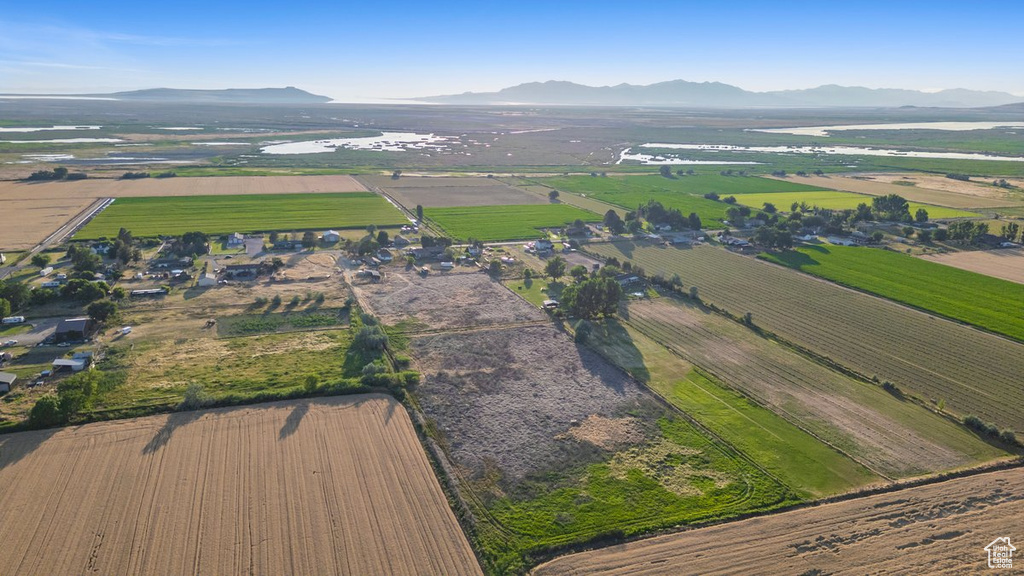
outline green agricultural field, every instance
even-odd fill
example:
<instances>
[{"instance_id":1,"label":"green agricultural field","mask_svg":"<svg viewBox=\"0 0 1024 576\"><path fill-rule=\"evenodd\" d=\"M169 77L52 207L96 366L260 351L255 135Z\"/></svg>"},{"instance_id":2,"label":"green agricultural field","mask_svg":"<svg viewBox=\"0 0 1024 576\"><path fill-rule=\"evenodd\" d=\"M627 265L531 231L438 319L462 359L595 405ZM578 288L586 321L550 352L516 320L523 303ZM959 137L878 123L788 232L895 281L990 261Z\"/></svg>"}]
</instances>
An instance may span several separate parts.
<instances>
[{"instance_id":1,"label":"green agricultural field","mask_svg":"<svg viewBox=\"0 0 1024 576\"><path fill-rule=\"evenodd\" d=\"M735 194L783 192L814 190L814 188L801 184L758 177L730 177L707 174L699 174L671 179L656 175L599 177L576 176L536 179L537 182L558 190L580 194L630 209L634 209L650 200L657 200L667 207L679 209L685 215L697 213L707 228L721 228L728 204L703 198L704 193L716 192L723 197Z\"/></svg>"},{"instance_id":2,"label":"green agricultural field","mask_svg":"<svg viewBox=\"0 0 1024 576\"><path fill-rule=\"evenodd\" d=\"M749 311L756 326L817 355L869 378L893 381L903 391L957 416L974 414L1003 428L1024 429L1024 344L940 318L936 318L891 301L847 289L789 269L735 254L717 247L674 248L624 240L611 243L588 244L588 251L642 266L648 274L679 275L687 291L695 285L701 299L739 317Z\"/></svg>"},{"instance_id":3,"label":"green agricultural field","mask_svg":"<svg viewBox=\"0 0 1024 576\"><path fill-rule=\"evenodd\" d=\"M426 208L424 216L435 223L454 239L465 240L472 238L484 241L519 240L536 238L540 236L540 229L560 227L577 219L589 222L597 222L602 218L595 213L564 204L543 204L535 205L479 206L470 207Z\"/></svg>"},{"instance_id":4,"label":"green agricultural field","mask_svg":"<svg viewBox=\"0 0 1024 576\"><path fill-rule=\"evenodd\" d=\"M93 219L76 235L77 240L116 236L121 227L129 228L136 237L180 234L191 231L200 231L213 235L243 232L363 228L371 224L379 226L398 226L406 222L402 214L384 199L372 193L355 193L242 195L120 198Z\"/></svg>"},{"instance_id":5,"label":"green agricultural field","mask_svg":"<svg viewBox=\"0 0 1024 576\"><path fill-rule=\"evenodd\" d=\"M778 254L762 254L762 258L857 289L862 290L1009 336L1018 340L1024 340L1024 285L881 249L837 246L811 246Z\"/></svg>"},{"instance_id":6,"label":"green agricultural field","mask_svg":"<svg viewBox=\"0 0 1024 576\"><path fill-rule=\"evenodd\" d=\"M606 358L649 386L670 403L697 420L795 490L801 497L814 498L843 492L880 480L879 476L810 435L773 412L726 388L628 323L609 320L602 324L594 324L586 345L597 350Z\"/></svg>"},{"instance_id":7,"label":"green agricultural field","mask_svg":"<svg viewBox=\"0 0 1024 576\"><path fill-rule=\"evenodd\" d=\"M822 190L809 192L750 193L737 196L737 202L758 209L762 208L765 202L771 202L778 210L789 211L793 203L806 203L811 206L830 209L855 209L859 204L864 203L871 205L873 196L848 192ZM977 217L981 214L952 208L909 202L910 213L914 215L919 208L924 208L931 219L940 219L964 217Z\"/></svg>"}]
</instances>

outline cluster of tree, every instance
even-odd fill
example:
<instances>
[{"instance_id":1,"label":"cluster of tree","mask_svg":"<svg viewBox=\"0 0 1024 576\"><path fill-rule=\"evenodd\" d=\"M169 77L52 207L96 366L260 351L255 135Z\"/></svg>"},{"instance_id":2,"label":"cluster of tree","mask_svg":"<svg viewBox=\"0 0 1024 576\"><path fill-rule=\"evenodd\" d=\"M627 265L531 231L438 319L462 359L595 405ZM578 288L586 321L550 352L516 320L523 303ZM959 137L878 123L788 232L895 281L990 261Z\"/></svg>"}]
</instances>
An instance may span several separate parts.
<instances>
[{"instance_id":1,"label":"cluster of tree","mask_svg":"<svg viewBox=\"0 0 1024 576\"><path fill-rule=\"evenodd\" d=\"M1016 188L1013 184L1004 179L1000 179L996 180L993 180L992 185L998 187L1007 189Z\"/></svg>"},{"instance_id":2,"label":"cluster of tree","mask_svg":"<svg viewBox=\"0 0 1024 576\"><path fill-rule=\"evenodd\" d=\"M784 170L779 170L771 172L771 175L777 177L786 177L787 175L786 171Z\"/></svg>"},{"instance_id":3,"label":"cluster of tree","mask_svg":"<svg viewBox=\"0 0 1024 576\"><path fill-rule=\"evenodd\" d=\"M172 253L181 257L193 257L205 254L209 252L209 237L206 233L195 231L182 234L172 246Z\"/></svg>"},{"instance_id":4,"label":"cluster of tree","mask_svg":"<svg viewBox=\"0 0 1024 576\"><path fill-rule=\"evenodd\" d=\"M452 239L445 237L434 237L426 235L421 236L421 247L428 248L437 246L446 248L452 246Z\"/></svg>"},{"instance_id":5,"label":"cluster of tree","mask_svg":"<svg viewBox=\"0 0 1024 576\"><path fill-rule=\"evenodd\" d=\"M95 272L102 267L102 258L85 245L78 243L71 243L68 247L66 255L68 259L72 262L74 270L78 272Z\"/></svg>"},{"instance_id":6,"label":"cluster of tree","mask_svg":"<svg viewBox=\"0 0 1024 576\"><path fill-rule=\"evenodd\" d=\"M689 169L684 171L684 169L679 169L676 171L676 175L681 177L686 176L691 176L695 174L695 172L693 169ZM602 173L602 176L606 174Z\"/></svg>"},{"instance_id":7,"label":"cluster of tree","mask_svg":"<svg viewBox=\"0 0 1024 576\"><path fill-rule=\"evenodd\" d=\"M142 258L142 250L136 246L136 241L128 229L121 227L118 234L112 243L107 256L121 263L119 264L126 265L130 262L139 262Z\"/></svg>"},{"instance_id":8,"label":"cluster of tree","mask_svg":"<svg viewBox=\"0 0 1024 576\"><path fill-rule=\"evenodd\" d=\"M53 170L44 170L33 172L25 180L32 181L49 181L72 180L79 180L87 178L87 174L80 172L69 172L67 168L63 167L57 167Z\"/></svg>"},{"instance_id":9,"label":"cluster of tree","mask_svg":"<svg viewBox=\"0 0 1024 576\"><path fill-rule=\"evenodd\" d=\"M647 204L639 206L636 212L637 216L654 225L668 225L674 228L680 228L700 229L702 224L701 220L696 213L692 213L688 216L684 216L680 210L675 208L665 208L659 201L649 200Z\"/></svg>"},{"instance_id":10,"label":"cluster of tree","mask_svg":"<svg viewBox=\"0 0 1024 576\"><path fill-rule=\"evenodd\" d=\"M871 211L876 219L885 221L904 222L911 222L913 219L910 213L909 204L906 199L896 194L889 194L889 195L873 197Z\"/></svg>"},{"instance_id":11,"label":"cluster of tree","mask_svg":"<svg viewBox=\"0 0 1024 576\"><path fill-rule=\"evenodd\" d=\"M1021 228L1019 224L1014 222L1011 222L1006 224L1002 225L1001 229L1000 236L1006 240L1012 242L1019 240L1024 240L1024 236L1021 235Z\"/></svg>"},{"instance_id":12,"label":"cluster of tree","mask_svg":"<svg viewBox=\"0 0 1024 576\"><path fill-rule=\"evenodd\" d=\"M979 223L968 220L952 222L948 227L948 237L950 240L967 243L974 243L982 236L988 234L989 230L987 223Z\"/></svg>"},{"instance_id":13,"label":"cluster of tree","mask_svg":"<svg viewBox=\"0 0 1024 576\"><path fill-rule=\"evenodd\" d=\"M141 171L139 172L126 172L121 175L120 179L124 180L141 179L150 178L151 174L148 172Z\"/></svg>"},{"instance_id":14,"label":"cluster of tree","mask_svg":"<svg viewBox=\"0 0 1024 576\"><path fill-rule=\"evenodd\" d=\"M985 422L976 416L972 415L968 415L963 418L963 423L969 428L981 434L987 435L993 438L997 438L1008 444L1013 445L1017 445L1017 438L1012 430L1006 430L1000 431L995 424Z\"/></svg>"},{"instance_id":15,"label":"cluster of tree","mask_svg":"<svg viewBox=\"0 0 1024 576\"><path fill-rule=\"evenodd\" d=\"M625 232L625 224L615 210L609 209L604 216L603 221L604 226L613 234L617 235Z\"/></svg>"},{"instance_id":16,"label":"cluster of tree","mask_svg":"<svg viewBox=\"0 0 1024 576\"><path fill-rule=\"evenodd\" d=\"M792 233L788 228L779 226L770 226L766 225L758 228L755 233L753 239L755 243L769 249L787 249L792 248L793 244Z\"/></svg>"},{"instance_id":17,"label":"cluster of tree","mask_svg":"<svg viewBox=\"0 0 1024 576\"><path fill-rule=\"evenodd\" d=\"M619 301L623 295L621 286L614 278L602 275L598 275L591 278L584 279L563 289L561 296L560 307L570 315L579 318L587 319L616 314Z\"/></svg>"},{"instance_id":18,"label":"cluster of tree","mask_svg":"<svg viewBox=\"0 0 1024 576\"><path fill-rule=\"evenodd\" d=\"M720 171L720 175L728 177L733 176L738 176L743 177L747 176L747 172L744 170L739 170L728 169Z\"/></svg>"},{"instance_id":19,"label":"cluster of tree","mask_svg":"<svg viewBox=\"0 0 1024 576\"><path fill-rule=\"evenodd\" d=\"M64 424L72 420L76 416L91 408L98 388L114 385L106 380L115 380L123 377L122 375L105 373L95 370L88 370L61 380L57 385L56 395L47 395L39 398L29 413L29 422L33 427L40 428L51 427Z\"/></svg>"},{"instance_id":20,"label":"cluster of tree","mask_svg":"<svg viewBox=\"0 0 1024 576\"><path fill-rule=\"evenodd\" d=\"M966 181L964 182L970 181L970 176L966 174L958 173L947 173L945 176L946 178L961 181Z\"/></svg>"}]
</instances>

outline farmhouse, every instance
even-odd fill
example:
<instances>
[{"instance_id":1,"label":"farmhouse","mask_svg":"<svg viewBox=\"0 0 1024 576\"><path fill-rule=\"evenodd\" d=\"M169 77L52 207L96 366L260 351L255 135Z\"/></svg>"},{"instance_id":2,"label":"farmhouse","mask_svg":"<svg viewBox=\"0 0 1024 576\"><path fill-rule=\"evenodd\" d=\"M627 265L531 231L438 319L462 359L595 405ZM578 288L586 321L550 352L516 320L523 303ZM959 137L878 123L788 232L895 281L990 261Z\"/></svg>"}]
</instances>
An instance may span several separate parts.
<instances>
[{"instance_id":1,"label":"farmhouse","mask_svg":"<svg viewBox=\"0 0 1024 576\"><path fill-rule=\"evenodd\" d=\"M624 288L637 284L641 283L641 280L638 275L630 273L623 273L615 276L615 281L621 285Z\"/></svg>"},{"instance_id":2,"label":"farmhouse","mask_svg":"<svg viewBox=\"0 0 1024 576\"><path fill-rule=\"evenodd\" d=\"M394 246L398 248L404 247L409 245L410 241L401 235L396 235L393 239Z\"/></svg>"},{"instance_id":3,"label":"farmhouse","mask_svg":"<svg viewBox=\"0 0 1024 576\"><path fill-rule=\"evenodd\" d=\"M178 258L160 258L154 259L149 262L149 267L151 270L162 269L176 269L191 268L194 264L193 258L189 257L182 257Z\"/></svg>"},{"instance_id":4,"label":"farmhouse","mask_svg":"<svg viewBox=\"0 0 1024 576\"><path fill-rule=\"evenodd\" d=\"M420 248L415 248L411 250L411 253L417 260L425 258L435 258L444 253L445 248L440 246L430 246L432 247Z\"/></svg>"},{"instance_id":5,"label":"farmhouse","mask_svg":"<svg viewBox=\"0 0 1024 576\"><path fill-rule=\"evenodd\" d=\"M0 372L0 393L5 393L10 391L13 385L17 378L16 374L5 372Z\"/></svg>"},{"instance_id":6,"label":"farmhouse","mask_svg":"<svg viewBox=\"0 0 1024 576\"><path fill-rule=\"evenodd\" d=\"M553 244L550 240L546 239L540 239L533 242L534 248L537 252L553 251Z\"/></svg>"},{"instance_id":7,"label":"farmhouse","mask_svg":"<svg viewBox=\"0 0 1024 576\"><path fill-rule=\"evenodd\" d=\"M95 332L95 324L92 319L86 317L76 318L64 319L59 322L56 328L53 338L54 342L59 343L66 342L83 341L89 338Z\"/></svg>"},{"instance_id":8,"label":"farmhouse","mask_svg":"<svg viewBox=\"0 0 1024 576\"><path fill-rule=\"evenodd\" d=\"M333 230L329 230L324 232L322 236L322 241L325 243L337 243L340 239L340 235L337 231Z\"/></svg>"},{"instance_id":9,"label":"farmhouse","mask_svg":"<svg viewBox=\"0 0 1024 576\"><path fill-rule=\"evenodd\" d=\"M236 232L228 236L227 243L227 247L239 247L245 244L245 237L243 234Z\"/></svg>"},{"instance_id":10,"label":"farmhouse","mask_svg":"<svg viewBox=\"0 0 1024 576\"><path fill-rule=\"evenodd\" d=\"M301 240L294 240L285 239L276 241L273 246L276 250L297 250L303 248Z\"/></svg>"}]
</instances>

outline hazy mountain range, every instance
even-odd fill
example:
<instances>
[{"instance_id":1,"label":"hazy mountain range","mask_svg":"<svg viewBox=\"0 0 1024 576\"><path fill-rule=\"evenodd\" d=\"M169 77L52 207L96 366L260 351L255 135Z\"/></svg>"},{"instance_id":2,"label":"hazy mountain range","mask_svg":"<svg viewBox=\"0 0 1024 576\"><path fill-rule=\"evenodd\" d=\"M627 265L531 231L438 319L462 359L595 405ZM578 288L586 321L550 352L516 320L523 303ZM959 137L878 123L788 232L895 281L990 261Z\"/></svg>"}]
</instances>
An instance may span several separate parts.
<instances>
[{"instance_id":1,"label":"hazy mountain range","mask_svg":"<svg viewBox=\"0 0 1024 576\"><path fill-rule=\"evenodd\" d=\"M333 101L329 97L316 95L294 87L284 88L236 89L226 89L208 90L160 88L98 94L78 94L70 97L103 98L130 101L214 103L271 104L302 104L323 103ZM35 94L33 95L17 95L39 98L53 97L65 98L69 95L55 95Z\"/></svg>"},{"instance_id":2,"label":"hazy mountain range","mask_svg":"<svg viewBox=\"0 0 1024 576\"><path fill-rule=\"evenodd\" d=\"M996 106L1024 101L1022 97L1003 92L954 89L932 92L897 89L875 89L829 85L809 89L754 92L719 82L689 82L682 79L647 85L620 84L615 86L592 87L565 81L531 82L503 89L497 92L467 93L417 98L421 102L472 105L504 104L627 106L703 107L714 108L770 107L891 107L910 106L933 107L975 107Z\"/></svg>"}]
</instances>

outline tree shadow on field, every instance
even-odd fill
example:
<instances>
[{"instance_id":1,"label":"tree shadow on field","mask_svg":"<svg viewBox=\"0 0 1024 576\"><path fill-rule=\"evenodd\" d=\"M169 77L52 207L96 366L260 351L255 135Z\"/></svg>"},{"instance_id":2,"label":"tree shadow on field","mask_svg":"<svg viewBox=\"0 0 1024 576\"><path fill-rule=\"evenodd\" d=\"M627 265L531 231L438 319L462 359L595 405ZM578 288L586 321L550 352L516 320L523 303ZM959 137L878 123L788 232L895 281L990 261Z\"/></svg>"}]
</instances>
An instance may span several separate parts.
<instances>
[{"instance_id":1,"label":"tree shadow on field","mask_svg":"<svg viewBox=\"0 0 1024 576\"><path fill-rule=\"evenodd\" d=\"M310 406L309 402L301 402L294 407L292 411L287 417L279 433L279 440L283 440L296 432L304 416L308 413Z\"/></svg>"},{"instance_id":2,"label":"tree shadow on field","mask_svg":"<svg viewBox=\"0 0 1024 576\"><path fill-rule=\"evenodd\" d=\"M60 430L60 427L51 429L30 431L20 433L6 434L0 437L0 470L14 464L30 454Z\"/></svg>"},{"instance_id":3,"label":"tree shadow on field","mask_svg":"<svg viewBox=\"0 0 1024 576\"><path fill-rule=\"evenodd\" d=\"M175 430L181 427L185 426L198 419L201 415L199 411L189 411L185 412L177 412L170 414L162 427L146 445L141 452L144 454L152 454L158 451L168 443Z\"/></svg>"}]
</instances>

